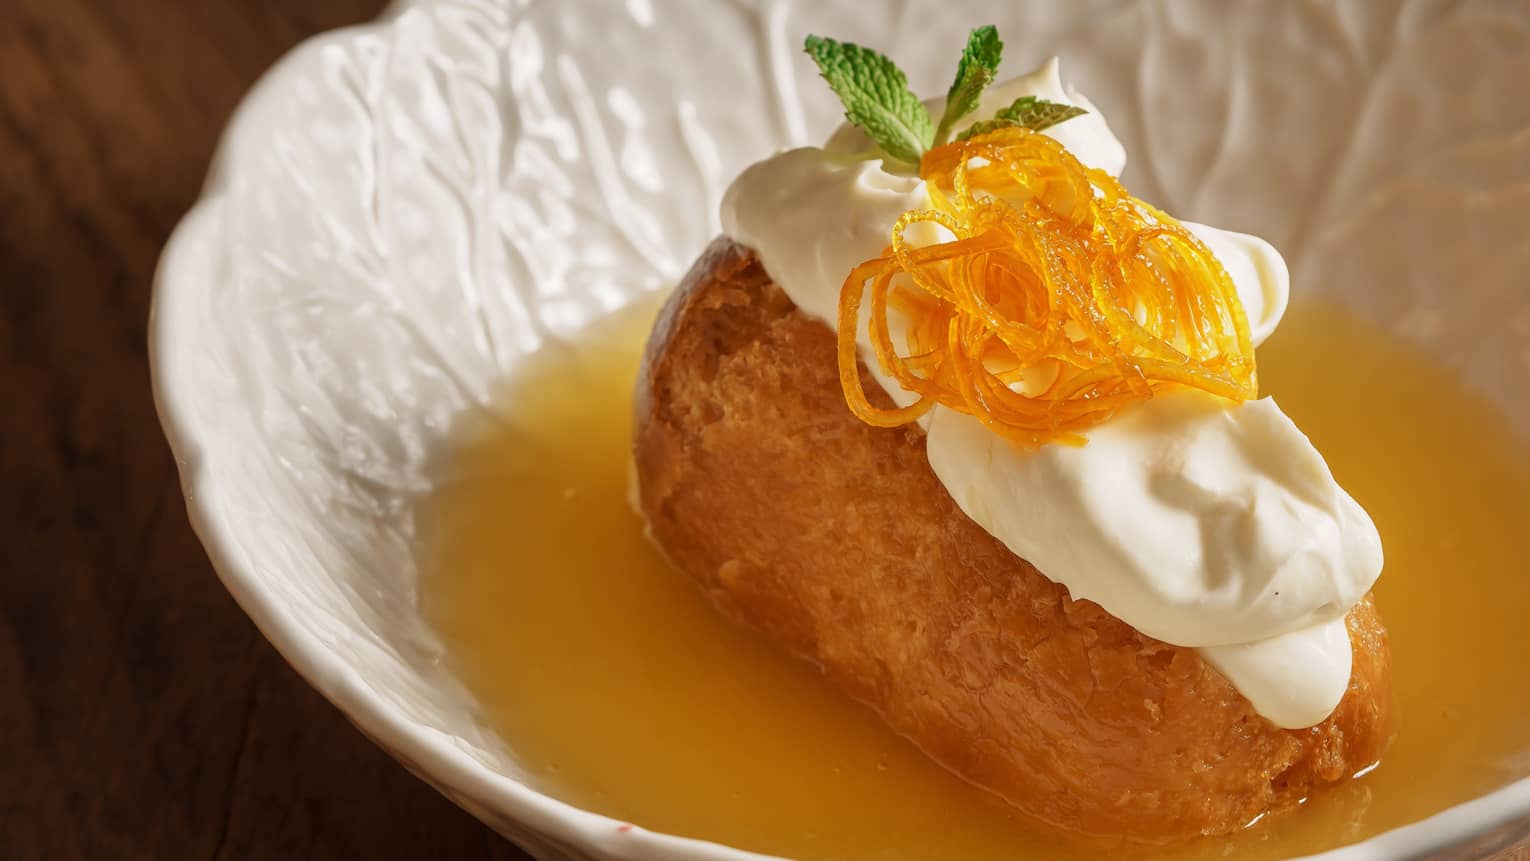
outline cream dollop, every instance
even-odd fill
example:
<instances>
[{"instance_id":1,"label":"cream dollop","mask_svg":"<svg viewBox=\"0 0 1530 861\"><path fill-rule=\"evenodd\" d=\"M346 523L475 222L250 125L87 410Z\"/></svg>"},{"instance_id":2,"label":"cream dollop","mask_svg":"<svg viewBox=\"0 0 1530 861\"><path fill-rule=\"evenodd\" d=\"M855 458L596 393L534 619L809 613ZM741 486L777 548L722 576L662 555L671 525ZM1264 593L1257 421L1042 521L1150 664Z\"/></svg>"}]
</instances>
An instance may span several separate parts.
<instances>
[{"instance_id":1,"label":"cream dollop","mask_svg":"<svg viewBox=\"0 0 1530 861\"><path fill-rule=\"evenodd\" d=\"M937 406L922 420L931 467L964 513L1079 599L1092 600L1150 637L1199 650L1266 718L1289 729L1316 724L1332 712L1349 683L1351 652L1343 617L1373 584L1383 565L1379 536L1364 510L1339 487L1320 454L1270 397L1233 406L1196 392L1181 392L1150 400L1087 432L1088 445L1019 450L967 415ZM841 127L824 147L788 150L744 170L723 198L722 221L726 234L757 251L767 271L802 311L835 326L839 291L851 268L883 252L893 223L904 211L930 205L919 178L887 170L859 129ZM1273 332L1286 308L1290 277L1278 251L1256 237L1185 222L1224 265L1238 290L1257 344ZM1090 112L1046 131L1086 164L1118 175L1125 163L1124 150L1097 109L1062 83L1055 58L1031 74L990 88L974 119L1027 94L1079 105ZM866 364L899 404L913 399L871 361ZM862 355L871 355L862 327Z\"/></svg>"}]
</instances>

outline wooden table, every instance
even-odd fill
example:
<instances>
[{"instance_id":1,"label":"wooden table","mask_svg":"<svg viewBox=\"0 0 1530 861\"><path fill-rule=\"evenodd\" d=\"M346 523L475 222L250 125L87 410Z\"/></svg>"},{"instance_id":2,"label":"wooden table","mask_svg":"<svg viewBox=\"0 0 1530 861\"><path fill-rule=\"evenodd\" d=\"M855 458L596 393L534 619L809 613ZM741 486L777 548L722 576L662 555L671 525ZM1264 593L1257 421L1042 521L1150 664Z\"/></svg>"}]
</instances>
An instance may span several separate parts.
<instances>
[{"instance_id":1,"label":"wooden table","mask_svg":"<svg viewBox=\"0 0 1530 861\"><path fill-rule=\"evenodd\" d=\"M186 520L176 474L149 397L146 324L152 274L161 245L195 197L219 130L242 93L279 55L308 34L375 16L382 0L7 0L0 16L0 494L0 858L436 857L521 859L525 856L411 776L375 748L282 662L217 582Z\"/></svg>"},{"instance_id":2,"label":"wooden table","mask_svg":"<svg viewBox=\"0 0 1530 861\"><path fill-rule=\"evenodd\" d=\"M280 54L311 33L374 17L382 0L5 0L0 5L0 546L0 858L527 858L378 751L280 660L219 584L187 522L175 471L151 402L145 353L151 275L162 244L196 196L219 131L242 93Z\"/></svg>"}]
</instances>

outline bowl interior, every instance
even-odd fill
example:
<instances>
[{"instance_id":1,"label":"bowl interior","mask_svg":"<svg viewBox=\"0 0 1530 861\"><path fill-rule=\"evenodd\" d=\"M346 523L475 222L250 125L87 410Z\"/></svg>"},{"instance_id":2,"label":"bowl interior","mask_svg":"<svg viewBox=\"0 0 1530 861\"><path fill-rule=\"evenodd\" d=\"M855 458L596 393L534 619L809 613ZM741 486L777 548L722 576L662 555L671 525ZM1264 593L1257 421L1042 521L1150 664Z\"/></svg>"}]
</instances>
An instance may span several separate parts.
<instances>
[{"instance_id":1,"label":"bowl interior","mask_svg":"<svg viewBox=\"0 0 1530 861\"><path fill-rule=\"evenodd\" d=\"M839 107L797 49L808 31L875 45L899 61L920 93L942 92L967 28L998 23L1014 75L1059 54L1065 78L1099 105L1130 154L1125 179L1134 192L1188 218L1268 237L1289 259L1296 295L1331 298L1428 350L1496 403L1530 440L1530 290L1530 106L1519 85L1530 78L1530 21L1515 3L1426 4L1024 3L905 2L870 13L861 5L626 1L506 4L437 0L400 5L379 24L337 32L300 47L257 87L230 126L204 200L168 248L158 287L154 340L157 397L181 459L194 520L231 591L301 671L375 737L484 816L555 854L602 819L579 817L518 785L514 754L480 724L419 611L415 505L438 481L451 427L467 413L514 427L515 411L490 395L524 356L677 279L717 228L717 201L738 169L780 147L818 142L839 122ZM630 845L579 837L593 851L631 855ZM715 858L706 847L674 842L668 852Z\"/></svg>"}]
</instances>

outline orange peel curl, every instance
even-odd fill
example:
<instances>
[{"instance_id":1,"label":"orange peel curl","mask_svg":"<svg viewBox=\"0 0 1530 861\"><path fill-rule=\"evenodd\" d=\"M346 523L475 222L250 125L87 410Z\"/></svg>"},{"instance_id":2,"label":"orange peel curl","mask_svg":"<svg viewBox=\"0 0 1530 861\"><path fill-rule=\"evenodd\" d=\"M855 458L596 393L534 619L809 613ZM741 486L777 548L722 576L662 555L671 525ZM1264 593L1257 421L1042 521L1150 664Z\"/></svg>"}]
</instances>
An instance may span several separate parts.
<instances>
[{"instance_id":1,"label":"orange peel curl","mask_svg":"<svg viewBox=\"0 0 1530 861\"><path fill-rule=\"evenodd\" d=\"M907 211L896 221L885 253L854 268L842 286L838 312L838 370L849 408L867 424L892 428L916 420L936 404L973 415L992 430L1028 449L1052 442L1082 444L1082 432L1170 387L1188 387L1237 402L1257 396L1257 376L1248 321L1234 286L1223 266L1203 243L1172 217L1129 194L1114 177L1083 165L1059 143L1044 135L1014 126L931 149L919 166L933 208ZM870 403L860 379L857 342L865 306L868 338L880 369L917 398L910 405L889 410Z\"/></svg>"}]
</instances>

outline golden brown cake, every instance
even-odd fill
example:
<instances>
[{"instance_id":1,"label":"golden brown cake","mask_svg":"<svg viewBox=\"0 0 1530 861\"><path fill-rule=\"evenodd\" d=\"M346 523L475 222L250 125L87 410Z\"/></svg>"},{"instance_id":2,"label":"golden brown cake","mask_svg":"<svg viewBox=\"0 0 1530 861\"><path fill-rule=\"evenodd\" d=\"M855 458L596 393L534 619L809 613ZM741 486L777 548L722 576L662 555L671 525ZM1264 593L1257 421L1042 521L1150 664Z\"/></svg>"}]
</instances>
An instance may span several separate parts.
<instances>
[{"instance_id":1,"label":"golden brown cake","mask_svg":"<svg viewBox=\"0 0 1530 861\"><path fill-rule=\"evenodd\" d=\"M1307 730L1281 730L1266 719L1193 649L1156 641L1048 579L964 515L931 470L919 427L873 428L851 415L837 377L834 332L796 309L747 248L720 238L706 250L660 314L637 383L634 453L640 500L654 540L673 564L700 583L722 611L811 662L938 762L1039 820L1078 836L1164 844L1237 830L1260 814L1293 806L1316 787L1345 778L1378 759L1390 734L1389 661L1385 631L1369 595L1347 615L1355 659L1347 693L1330 718ZM874 400L891 403L862 367L863 387Z\"/></svg>"}]
</instances>

